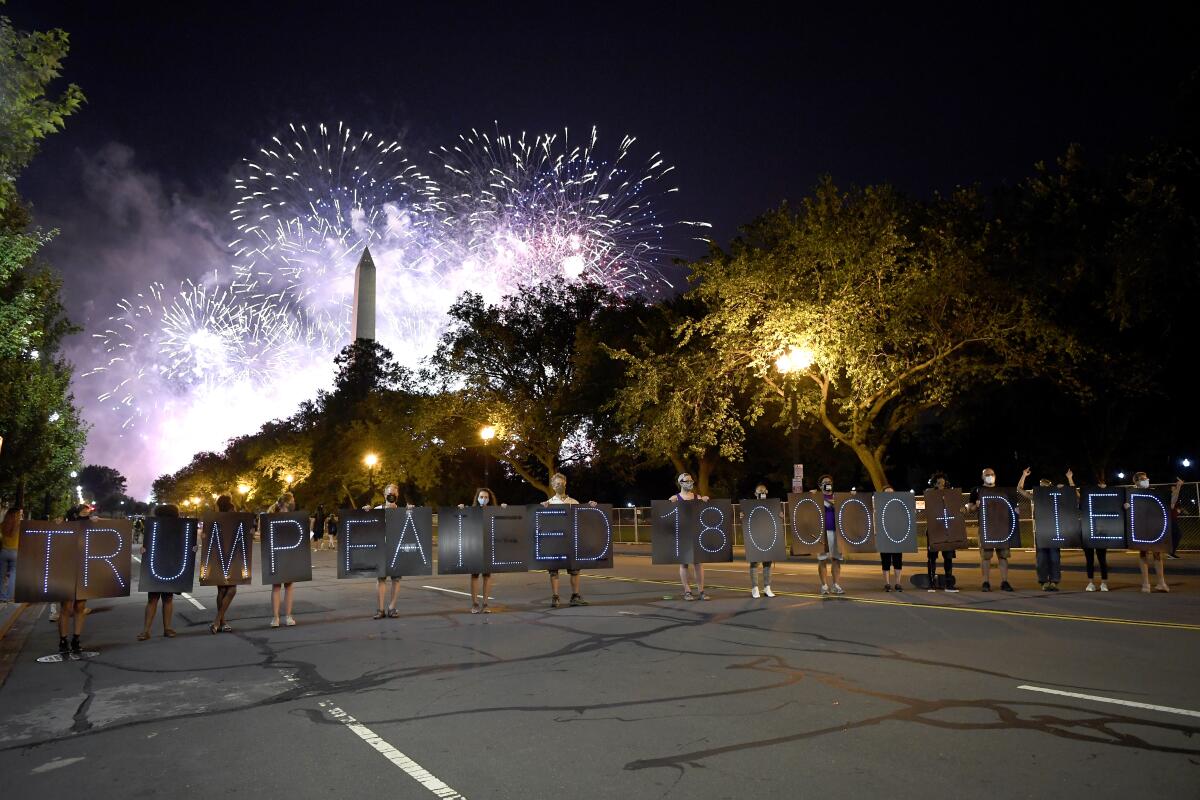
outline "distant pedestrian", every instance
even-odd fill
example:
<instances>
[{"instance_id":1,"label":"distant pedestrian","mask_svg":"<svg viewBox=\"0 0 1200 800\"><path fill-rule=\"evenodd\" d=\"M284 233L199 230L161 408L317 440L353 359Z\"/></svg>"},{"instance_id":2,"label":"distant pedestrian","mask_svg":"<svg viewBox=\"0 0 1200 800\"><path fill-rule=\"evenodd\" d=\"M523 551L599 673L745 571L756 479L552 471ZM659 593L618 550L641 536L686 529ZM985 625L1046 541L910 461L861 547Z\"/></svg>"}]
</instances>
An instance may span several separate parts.
<instances>
[{"instance_id":1,"label":"distant pedestrian","mask_svg":"<svg viewBox=\"0 0 1200 800\"><path fill-rule=\"evenodd\" d=\"M275 628L280 627L281 593L283 596L283 607L284 613L283 622L284 626L294 626L296 623L292 615L293 605L293 582L272 585L272 603L273 617L269 627ZM289 491L285 491L271 508L269 513L278 514L289 514L297 510L294 495Z\"/></svg>"},{"instance_id":2,"label":"distant pedestrian","mask_svg":"<svg viewBox=\"0 0 1200 800\"><path fill-rule=\"evenodd\" d=\"M20 527L23 516L22 508L12 507L6 511L3 521L0 525L0 603L8 603L13 601L16 578L16 564L18 556Z\"/></svg>"}]
</instances>

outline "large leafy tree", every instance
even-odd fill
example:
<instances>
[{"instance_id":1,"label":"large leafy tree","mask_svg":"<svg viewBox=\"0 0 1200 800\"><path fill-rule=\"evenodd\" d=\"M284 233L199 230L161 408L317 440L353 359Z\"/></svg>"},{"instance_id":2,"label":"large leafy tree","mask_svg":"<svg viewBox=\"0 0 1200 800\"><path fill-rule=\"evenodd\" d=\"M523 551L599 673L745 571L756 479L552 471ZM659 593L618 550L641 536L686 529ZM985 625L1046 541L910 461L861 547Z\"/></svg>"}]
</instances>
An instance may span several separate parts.
<instances>
[{"instance_id":1,"label":"large leafy tree","mask_svg":"<svg viewBox=\"0 0 1200 800\"><path fill-rule=\"evenodd\" d=\"M990 228L980 200L969 190L925 204L904 199L887 186L844 191L826 179L797 210L782 208L753 222L727 252L717 251L694 266L694 297L707 307L702 317L678 326L679 346L701 345L714 376L744 389L754 400L750 417L771 406L785 419L817 419L835 441L854 452L877 489L886 485L887 450L897 435L927 411L945 406L965 392L1039 366L1050 343L1070 347L1057 330L1031 313L1023 298L992 273L987 256ZM794 369L780 371L780 356L788 356Z\"/></svg>"}]
</instances>

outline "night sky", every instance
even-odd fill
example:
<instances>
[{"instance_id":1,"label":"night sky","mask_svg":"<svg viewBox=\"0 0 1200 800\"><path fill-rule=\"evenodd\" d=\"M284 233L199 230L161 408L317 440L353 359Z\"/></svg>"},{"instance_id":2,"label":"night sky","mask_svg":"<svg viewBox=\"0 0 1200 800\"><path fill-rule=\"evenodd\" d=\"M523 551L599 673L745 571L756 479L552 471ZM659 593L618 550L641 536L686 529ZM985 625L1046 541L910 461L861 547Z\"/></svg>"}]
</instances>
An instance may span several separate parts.
<instances>
[{"instance_id":1,"label":"night sky","mask_svg":"<svg viewBox=\"0 0 1200 800\"><path fill-rule=\"evenodd\" d=\"M637 137L640 157L661 150L681 191L669 197L665 211L677 219L711 221L713 238L725 244L740 225L786 199L799 200L828 172L841 184L889 182L918 196L977 182L985 187L1022 180L1039 160L1053 161L1073 141L1092 154L1139 148L1171 127L1179 88L1196 64L1194 18L1144 3L1118 14L1084 3L1049 11L1004 5L952 4L919 12L729 6L720 11L696 4L503 4L307 2L74 2L14 0L0 9L21 29L64 28L72 38L65 78L81 85L89 101L45 147L19 184L40 223L62 229L48 253L68 282L67 305L74 320L90 328L113 312L114 301L154 279L178 279L226 263L233 176L238 164L290 122L337 122L402 140L409 152L422 153L474 128L536 134L569 128L579 138L594 124L610 148L626 133ZM681 230L669 244L677 256L698 256L704 248ZM95 359L88 336L80 336L67 349L78 365Z\"/></svg>"}]
</instances>

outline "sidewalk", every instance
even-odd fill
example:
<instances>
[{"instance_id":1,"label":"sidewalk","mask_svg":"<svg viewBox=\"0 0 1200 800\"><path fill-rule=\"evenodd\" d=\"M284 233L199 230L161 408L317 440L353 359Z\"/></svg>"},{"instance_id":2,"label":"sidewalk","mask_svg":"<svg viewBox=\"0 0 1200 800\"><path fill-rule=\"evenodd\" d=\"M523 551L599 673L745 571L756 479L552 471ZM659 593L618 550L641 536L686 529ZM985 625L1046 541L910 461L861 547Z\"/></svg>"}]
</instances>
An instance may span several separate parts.
<instances>
[{"instance_id":1,"label":"sidewalk","mask_svg":"<svg viewBox=\"0 0 1200 800\"><path fill-rule=\"evenodd\" d=\"M1166 575L1200 576L1200 551L1181 551L1179 559L1166 558ZM1111 550L1108 554L1108 565L1110 574L1138 574L1140 570L1137 551ZM1036 572L1036 551L1031 548L1013 549L1009 562L1010 569ZM1086 572L1086 563L1082 550L1064 549L1062 553L1061 568L1063 572ZM954 563L956 568L978 569L980 565L980 551L976 549L958 550ZM621 555L650 557L650 544L614 543L614 553ZM867 553L847 554L844 564L864 566L880 566L879 554ZM918 553L904 553L905 567L910 570L926 563L926 555L923 549ZM816 563L816 556L788 556L782 563ZM745 562L744 547L734 546L733 563Z\"/></svg>"}]
</instances>

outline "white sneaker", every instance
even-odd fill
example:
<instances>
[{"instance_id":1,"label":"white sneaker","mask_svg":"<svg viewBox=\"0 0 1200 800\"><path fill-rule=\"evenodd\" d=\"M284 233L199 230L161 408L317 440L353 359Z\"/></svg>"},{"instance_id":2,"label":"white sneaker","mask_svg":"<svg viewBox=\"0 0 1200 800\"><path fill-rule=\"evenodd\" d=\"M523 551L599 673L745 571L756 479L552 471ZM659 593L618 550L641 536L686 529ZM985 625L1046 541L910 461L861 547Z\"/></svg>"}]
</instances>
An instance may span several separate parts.
<instances>
[{"instance_id":1,"label":"white sneaker","mask_svg":"<svg viewBox=\"0 0 1200 800\"><path fill-rule=\"evenodd\" d=\"M771 598L775 596L775 595L770 586L768 585L763 588L763 593L766 597Z\"/></svg>"},{"instance_id":2,"label":"white sneaker","mask_svg":"<svg viewBox=\"0 0 1200 800\"><path fill-rule=\"evenodd\" d=\"M756 599L760 597L760 591L757 586L753 586L751 590L751 596Z\"/></svg>"},{"instance_id":3,"label":"white sneaker","mask_svg":"<svg viewBox=\"0 0 1200 800\"><path fill-rule=\"evenodd\" d=\"M1090 581L1085 588L1085 591L1092 592L1096 591L1096 587L1094 583Z\"/></svg>"},{"instance_id":4,"label":"white sneaker","mask_svg":"<svg viewBox=\"0 0 1200 800\"><path fill-rule=\"evenodd\" d=\"M1110 590L1109 589L1106 582L1101 582L1100 587L1100 591L1103 592L1107 592Z\"/></svg>"},{"instance_id":5,"label":"white sneaker","mask_svg":"<svg viewBox=\"0 0 1200 800\"><path fill-rule=\"evenodd\" d=\"M292 616L288 615L285 619L284 624L289 627L296 625L296 622Z\"/></svg>"},{"instance_id":6,"label":"white sneaker","mask_svg":"<svg viewBox=\"0 0 1200 800\"><path fill-rule=\"evenodd\" d=\"M821 584L820 589L820 595L829 595L829 588L825 584Z\"/></svg>"},{"instance_id":7,"label":"white sneaker","mask_svg":"<svg viewBox=\"0 0 1200 800\"><path fill-rule=\"evenodd\" d=\"M843 588L839 585L835 583L832 588L832 593L835 595L842 595L846 593Z\"/></svg>"}]
</instances>

